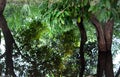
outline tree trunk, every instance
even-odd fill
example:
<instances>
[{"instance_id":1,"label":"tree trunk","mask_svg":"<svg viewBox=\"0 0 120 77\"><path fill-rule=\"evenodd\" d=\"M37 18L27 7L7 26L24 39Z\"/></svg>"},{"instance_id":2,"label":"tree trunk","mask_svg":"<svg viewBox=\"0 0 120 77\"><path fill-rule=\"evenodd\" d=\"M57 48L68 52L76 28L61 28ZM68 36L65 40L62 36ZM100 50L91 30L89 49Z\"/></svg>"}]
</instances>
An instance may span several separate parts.
<instances>
[{"instance_id":1,"label":"tree trunk","mask_svg":"<svg viewBox=\"0 0 120 77\"><path fill-rule=\"evenodd\" d=\"M105 52L103 52L99 51L98 54L98 59L97 72L97 77L102 77L104 73L105 63Z\"/></svg>"},{"instance_id":2,"label":"tree trunk","mask_svg":"<svg viewBox=\"0 0 120 77\"><path fill-rule=\"evenodd\" d=\"M14 74L14 70L13 67L14 69L13 64L12 55L13 49L13 45L14 41L11 33L9 29L10 28L8 28L6 23L7 23L3 15L0 15L0 25L2 25L2 29L5 40L5 46L6 50L5 54L6 58L5 57L6 69L6 75L9 75L7 74L14 76L12 77L16 77L15 72Z\"/></svg>"},{"instance_id":3,"label":"tree trunk","mask_svg":"<svg viewBox=\"0 0 120 77\"><path fill-rule=\"evenodd\" d=\"M114 21L112 20L108 20L106 24L105 23L104 33L106 44L107 51L106 54L106 59L105 72L106 77L114 77L113 68L112 58L111 49L112 41L113 29Z\"/></svg>"},{"instance_id":4,"label":"tree trunk","mask_svg":"<svg viewBox=\"0 0 120 77\"><path fill-rule=\"evenodd\" d=\"M0 27L2 30L4 36L5 42L5 49L6 47L5 56L6 70L6 76L11 76L16 77L15 73L14 72L13 62L12 58L13 46L14 40L10 31L7 25L7 23L3 15L3 12L6 4L6 0L0 0Z\"/></svg>"},{"instance_id":5,"label":"tree trunk","mask_svg":"<svg viewBox=\"0 0 120 77\"><path fill-rule=\"evenodd\" d=\"M102 77L104 73L105 75L105 77L114 77L113 70L112 56L111 52L112 38L113 29L114 21L112 20L108 20L106 24L105 23L103 28L101 24L94 15L92 15L90 19L93 24L95 27L98 34L97 38L98 40L98 60L97 73L97 77Z\"/></svg>"},{"instance_id":6,"label":"tree trunk","mask_svg":"<svg viewBox=\"0 0 120 77\"><path fill-rule=\"evenodd\" d=\"M79 23L78 21L77 23L81 36L80 46L79 57L77 58L81 61L78 62L80 62L79 66L80 64L79 71L80 69L79 77L83 77L84 72L85 68L85 64L84 51L84 47L86 40L87 42L87 37L85 29L83 23L83 18L81 16L81 22Z\"/></svg>"}]
</instances>

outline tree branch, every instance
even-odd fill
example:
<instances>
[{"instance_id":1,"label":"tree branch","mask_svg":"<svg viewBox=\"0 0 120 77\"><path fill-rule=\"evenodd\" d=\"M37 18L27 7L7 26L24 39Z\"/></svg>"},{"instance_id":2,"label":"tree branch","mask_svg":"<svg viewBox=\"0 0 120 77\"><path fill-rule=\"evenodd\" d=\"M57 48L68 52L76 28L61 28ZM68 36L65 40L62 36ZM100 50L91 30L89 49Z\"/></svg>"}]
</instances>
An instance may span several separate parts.
<instances>
[{"instance_id":1,"label":"tree branch","mask_svg":"<svg viewBox=\"0 0 120 77\"><path fill-rule=\"evenodd\" d=\"M0 23L2 30L5 40L5 44L6 52L5 50L6 55L5 53L6 58L5 56L6 70L6 75L8 75L8 74L14 77L16 77L15 72L14 74L14 69L12 57L13 47L13 41L11 32L8 27L7 24L6 20L3 15L0 15ZM10 69L10 70L9 71L9 69Z\"/></svg>"},{"instance_id":2,"label":"tree branch","mask_svg":"<svg viewBox=\"0 0 120 77\"><path fill-rule=\"evenodd\" d=\"M100 51L106 51L105 41L104 37L105 39L104 35L101 23L99 22L97 18L93 15L91 15L90 20L95 27L98 35L97 37L98 41L98 47Z\"/></svg>"},{"instance_id":3,"label":"tree branch","mask_svg":"<svg viewBox=\"0 0 120 77\"><path fill-rule=\"evenodd\" d=\"M80 65L82 65L78 68L80 68L80 74L79 72L80 77L83 77L84 72L85 68L85 64L84 51L84 47L85 43L87 40L86 30L85 30L83 22L83 18L81 16L81 22L79 23L77 22L78 27L81 35L80 48L79 55L81 55L77 58L80 59Z\"/></svg>"},{"instance_id":4,"label":"tree branch","mask_svg":"<svg viewBox=\"0 0 120 77\"><path fill-rule=\"evenodd\" d=\"M114 20L113 19L111 20L109 19L105 25L104 32L105 39L107 48L107 50L110 50L111 49L112 41L113 30Z\"/></svg>"},{"instance_id":5,"label":"tree branch","mask_svg":"<svg viewBox=\"0 0 120 77\"><path fill-rule=\"evenodd\" d=\"M0 0L0 15L2 15L5 7L6 5L6 0Z\"/></svg>"}]
</instances>

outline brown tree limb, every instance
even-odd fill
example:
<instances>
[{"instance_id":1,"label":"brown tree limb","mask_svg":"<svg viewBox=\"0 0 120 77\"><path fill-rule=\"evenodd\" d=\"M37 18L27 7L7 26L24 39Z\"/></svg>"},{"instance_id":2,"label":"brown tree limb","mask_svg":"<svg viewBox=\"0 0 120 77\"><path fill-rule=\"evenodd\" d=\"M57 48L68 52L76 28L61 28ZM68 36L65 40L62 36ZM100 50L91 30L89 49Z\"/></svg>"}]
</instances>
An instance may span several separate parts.
<instances>
[{"instance_id":1,"label":"brown tree limb","mask_svg":"<svg viewBox=\"0 0 120 77\"><path fill-rule=\"evenodd\" d=\"M107 51L105 55L106 56L105 59L105 77L114 77L113 68L112 58L112 54L111 51Z\"/></svg>"},{"instance_id":2,"label":"brown tree limb","mask_svg":"<svg viewBox=\"0 0 120 77\"><path fill-rule=\"evenodd\" d=\"M93 24L95 27L98 34L97 38L98 42L98 46L99 50L98 55L98 60L97 73L97 77L102 77L103 76L103 72L105 72L105 77L114 77L113 69L112 58L111 49L112 39L113 27L114 21L112 20L108 20L108 22L103 26L105 26L103 30L103 28L101 23L97 20L96 16L92 15L90 19Z\"/></svg>"},{"instance_id":3,"label":"brown tree limb","mask_svg":"<svg viewBox=\"0 0 120 77\"><path fill-rule=\"evenodd\" d=\"M15 40L12 39L12 35L7 25L7 23L3 15L0 15L0 25L2 25L2 30L5 40L5 44L6 52L4 53L6 53L5 57L6 69L6 75L8 75L8 74L14 77L16 77L15 72L14 74L14 69L12 57L13 49L13 41Z\"/></svg>"},{"instance_id":4,"label":"brown tree limb","mask_svg":"<svg viewBox=\"0 0 120 77\"><path fill-rule=\"evenodd\" d=\"M6 5L6 0L0 0L0 15L2 15L5 7Z\"/></svg>"},{"instance_id":5,"label":"brown tree limb","mask_svg":"<svg viewBox=\"0 0 120 77\"><path fill-rule=\"evenodd\" d=\"M87 40L86 30L85 30L83 22L83 18L81 16L81 22L79 23L77 22L78 27L81 35L80 48L79 54L80 56L79 55L80 63L81 66L79 67L80 71L79 75L81 75L78 77L83 77L84 72L85 68L85 64L84 51L84 47L85 43Z\"/></svg>"},{"instance_id":6,"label":"brown tree limb","mask_svg":"<svg viewBox=\"0 0 120 77\"><path fill-rule=\"evenodd\" d=\"M104 30L104 34L107 48L108 51L111 50L112 40L113 30L114 20L113 19L111 20L109 19L105 25Z\"/></svg>"},{"instance_id":7,"label":"brown tree limb","mask_svg":"<svg viewBox=\"0 0 120 77\"><path fill-rule=\"evenodd\" d=\"M105 25L104 29L104 33L106 44L107 53L106 54L106 61L105 65L106 63L105 67L105 71L106 77L114 77L113 68L112 57L111 50L112 40L113 30L114 20L113 19L111 20L109 19Z\"/></svg>"},{"instance_id":8,"label":"brown tree limb","mask_svg":"<svg viewBox=\"0 0 120 77\"><path fill-rule=\"evenodd\" d=\"M98 41L98 47L100 51L106 51L105 42L105 41L104 37L105 39L104 34L101 23L99 22L97 18L93 15L90 17L90 20L95 27L98 35L97 37Z\"/></svg>"},{"instance_id":9,"label":"brown tree limb","mask_svg":"<svg viewBox=\"0 0 120 77\"><path fill-rule=\"evenodd\" d=\"M14 74L14 69L12 57L13 47L13 41L15 40L12 39L12 35L7 25L7 23L3 15L3 12L6 4L6 0L0 0L0 27L2 30L4 36L5 42L5 49L6 47L5 56L6 70L6 77L7 75L11 76L16 77L15 72Z\"/></svg>"}]
</instances>

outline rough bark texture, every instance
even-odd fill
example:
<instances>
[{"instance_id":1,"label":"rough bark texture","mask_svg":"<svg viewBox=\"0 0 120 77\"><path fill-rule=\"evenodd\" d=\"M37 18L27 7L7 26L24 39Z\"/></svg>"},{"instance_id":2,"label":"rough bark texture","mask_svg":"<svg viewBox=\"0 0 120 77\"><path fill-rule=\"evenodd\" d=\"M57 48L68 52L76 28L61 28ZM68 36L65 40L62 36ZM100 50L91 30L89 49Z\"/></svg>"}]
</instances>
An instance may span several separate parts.
<instances>
[{"instance_id":1,"label":"rough bark texture","mask_svg":"<svg viewBox=\"0 0 120 77\"><path fill-rule=\"evenodd\" d=\"M2 30L4 36L5 42L5 49L6 47L5 56L6 70L6 76L9 76L16 77L15 73L14 72L13 62L12 58L13 46L14 40L10 31L7 25L7 23L3 15L3 12L6 4L6 0L0 0L0 27Z\"/></svg>"},{"instance_id":2,"label":"rough bark texture","mask_svg":"<svg viewBox=\"0 0 120 77\"><path fill-rule=\"evenodd\" d=\"M85 29L83 23L83 18L81 18L81 22L79 23L77 22L78 27L80 31L81 37L80 46L79 57L78 57L80 60L80 65L82 66L79 67L80 73L79 72L79 77L83 77L84 72L85 68L85 64L84 51L84 47L86 40L87 42L87 37Z\"/></svg>"},{"instance_id":3,"label":"rough bark texture","mask_svg":"<svg viewBox=\"0 0 120 77\"><path fill-rule=\"evenodd\" d=\"M90 19L93 24L95 27L98 34L97 38L98 40L98 60L97 73L97 77L102 77L104 73L105 75L105 77L114 77L113 70L112 56L111 52L112 38L113 29L114 21L112 20L108 20L107 23L104 24L104 27L102 27L102 25L93 14Z\"/></svg>"}]
</instances>

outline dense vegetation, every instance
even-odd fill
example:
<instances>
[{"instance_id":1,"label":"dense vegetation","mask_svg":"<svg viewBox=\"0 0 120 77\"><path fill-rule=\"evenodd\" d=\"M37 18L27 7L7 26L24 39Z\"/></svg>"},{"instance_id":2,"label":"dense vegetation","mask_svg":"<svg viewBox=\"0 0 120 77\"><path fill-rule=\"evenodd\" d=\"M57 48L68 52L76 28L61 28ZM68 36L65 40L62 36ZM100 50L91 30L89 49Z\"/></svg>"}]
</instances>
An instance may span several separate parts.
<instances>
[{"instance_id":1,"label":"dense vegetation","mask_svg":"<svg viewBox=\"0 0 120 77\"><path fill-rule=\"evenodd\" d=\"M97 46L99 45L99 40L97 40L97 35L96 37L97 32L95 27L93 25L94 21L90 21L92 13L93 14L94 14L100 23L102 23L102 27L104 28L104 27L109 19L113 19L114 21L114 25L113 30L114 30L112 39L113 39L112 47L112 51L113 57L113 59L118 52L119 54L119 46L120 42L118 42L118 41L120 37L119 31L120 27L119 17L120 19L120 1L116 0L116 2L113 0L103 1L105 0L97 0L99 1L93 0L39 0L31 0L27 1L21 0L8 0L6 7L4 11L4 15L7 21L8 26L13 36L16 45L13 46L13 50L12 57L14 67L14 71L17 76L18 77L74 77L81 76L81 69L83 69L84 73L84 76L96 74L97 73L98 53L99 49L101 49ZM6 58L4 55L5 50L0 50L1 52L0 71L1 75L5 75L7 66L6 63ZM78 24L82 24L80 23L82 22L84 28L85 28L87 38L82 44L82 37L81 30ZM83 57L85 58L85 67L86 68L81 68L81 57L80 49L83 44L86 44L82 47L84 53ZM2 42L5 38L3 40L3 35L1 35L1 40ZM8 77L9 76L13 75L10 73L8 73ZM118 67L112 67L114 68L118 69ZM1 34L3 34L1 29ZM114 73L116 74L117 69L115 72Z\"/></svg>"}]
</instances>

